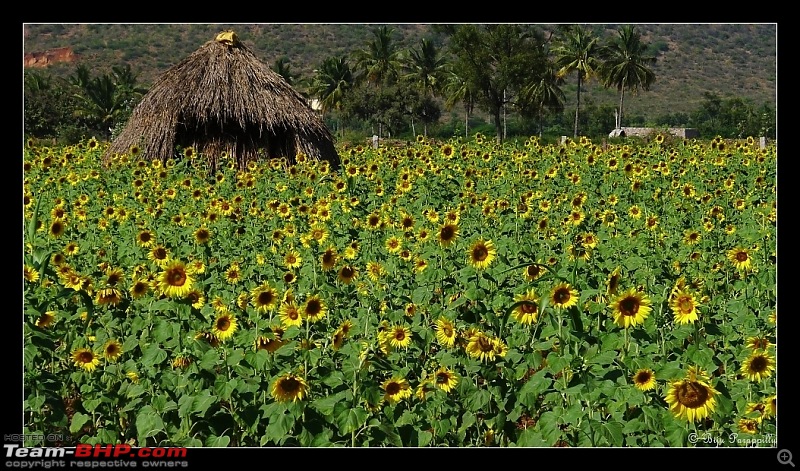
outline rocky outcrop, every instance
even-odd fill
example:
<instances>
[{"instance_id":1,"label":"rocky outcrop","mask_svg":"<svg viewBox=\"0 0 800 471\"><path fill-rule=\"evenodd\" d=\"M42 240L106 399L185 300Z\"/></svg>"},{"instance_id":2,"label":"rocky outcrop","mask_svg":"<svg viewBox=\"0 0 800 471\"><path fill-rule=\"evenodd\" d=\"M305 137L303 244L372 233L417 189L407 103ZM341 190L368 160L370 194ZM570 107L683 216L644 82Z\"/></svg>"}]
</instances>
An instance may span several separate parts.
<instances>
[{"instance_id":1,"label":"rocky outcrop","mask_svg":"<svg viewBox=\"0 0 800 471\"><path fill-rule=\"evenodd\" d=\"M70 47L63 47L42 52L25 53L24 58L24 67L39 68L46 67L51 64L59 62L72 62L76 60L76 57L73 51Z\"/></svg>"}]
</instances>

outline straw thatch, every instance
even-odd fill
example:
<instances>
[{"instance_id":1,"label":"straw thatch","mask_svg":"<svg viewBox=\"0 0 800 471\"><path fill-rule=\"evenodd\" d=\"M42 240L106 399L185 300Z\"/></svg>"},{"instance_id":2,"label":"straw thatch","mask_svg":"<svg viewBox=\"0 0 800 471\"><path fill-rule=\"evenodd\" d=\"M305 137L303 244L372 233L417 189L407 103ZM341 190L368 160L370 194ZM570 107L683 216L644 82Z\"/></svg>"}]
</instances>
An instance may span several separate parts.
<instances>
[{"instance_id":1,"label":"straw thatch","mask_svg":"<svg viewBox=\"0 0 800 471\"><path fill-rule=\"evenodd\" d=\"M301 95L278 74L264 64L230 31L225 31L161 75L133 111L125 127L109 147L106 158L127 153L134 147L139 148L139 158L164 160L178 156L178 150L190 148L216 166L218 159L225 154L234 159L240 168L245 167L249 161L283 156L292 164L297 154L302 153L312 159L329 161L335 170L340 164L330 131Z\"/></svg>"}]
</instances>

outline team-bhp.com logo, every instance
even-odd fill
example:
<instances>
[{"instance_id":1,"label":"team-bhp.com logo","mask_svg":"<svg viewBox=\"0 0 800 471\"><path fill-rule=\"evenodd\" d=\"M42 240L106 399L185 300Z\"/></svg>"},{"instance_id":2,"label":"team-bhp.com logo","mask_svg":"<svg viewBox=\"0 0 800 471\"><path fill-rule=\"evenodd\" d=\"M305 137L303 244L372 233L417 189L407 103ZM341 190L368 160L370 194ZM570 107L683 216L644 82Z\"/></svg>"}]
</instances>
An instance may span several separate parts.
<instances>
[{"instance_id":1,"label":"team-bhp.com logo","mask_svg":"<svg viewBox=\"0 0 800 471\"><path fill-rule=\"evenodd\" d=\"M17 444L4 444L6 461L6 468L31 468L38 467L45 469L60 467L156 467L188 467L188 462L179 459L187 457L187 448L181 447L150 447L134 448L127 444L101 445L79 444L74 447L23 447Z\"/></svg>"}]
</instances>

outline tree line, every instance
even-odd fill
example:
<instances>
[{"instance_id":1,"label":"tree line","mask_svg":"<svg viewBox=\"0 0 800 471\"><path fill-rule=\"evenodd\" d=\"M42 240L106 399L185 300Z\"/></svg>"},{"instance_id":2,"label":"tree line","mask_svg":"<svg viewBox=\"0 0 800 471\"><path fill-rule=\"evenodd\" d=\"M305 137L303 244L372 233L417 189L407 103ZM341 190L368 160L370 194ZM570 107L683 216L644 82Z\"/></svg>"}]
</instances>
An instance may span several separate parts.
<instances>
[{"instance_id":1,"label":"tree line","mask_svg":"<svg viewBox=\"0 0 800 471\"><path fill-rule=\"evenodd\" d=\"M462 132L465 137L477 131L493 134L499 143L513 135L547 134L597 137L623 126L681 126L697 128L701 136L733 138L751 136L775 137L775 112L768 104L758 107L740 98L724 99L707 91L700 106L694 113L661 116L646 124L641 116L626 117L624 108L626 94L648 91L657 78L652 69L657 59L634 25L621 25L612 37L600 37L594 29L583 25L558 25L554 31L545 32L537 25L493 24L435 25L435 29L450 39L444 47L425 37L414 47L399 48L392 26L377 26L365 47L346 55L324 59L308 78L294 74L287 58L279 58L270 66L316 107L335 134L342 138L347 132L392 137L436 134L445 138ZM146 90L137 83L137 75L127 66L114 66L111 73L94 77L86 66L79 65L74 74L62 80L34 70L24 72L24 123L26 136L72 143L88 136L111 139L123 126ZM619 94L617 106L601 106L582 102L582 92L591 80ZM567 110L565 89L570 82L575 83L575 108ZM463 119L441 126L443 112L461 110ZM479 111L489 116L488 123L475 118Z\"/></svg>"}]
</instances>

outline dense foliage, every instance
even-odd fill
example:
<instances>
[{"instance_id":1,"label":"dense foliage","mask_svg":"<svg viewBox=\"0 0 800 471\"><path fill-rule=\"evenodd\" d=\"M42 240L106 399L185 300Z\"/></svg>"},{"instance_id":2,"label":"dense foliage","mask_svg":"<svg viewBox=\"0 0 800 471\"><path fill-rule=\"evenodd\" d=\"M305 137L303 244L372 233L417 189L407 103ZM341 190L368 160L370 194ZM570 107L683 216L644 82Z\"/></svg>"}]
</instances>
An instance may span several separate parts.
<instances>
[{"instance_id":1,"label":"dense foliage","mask_svg":"<svg viewBox=\"0 0 800 471\"><path fill-rule=\"evenodd\" d=\"M776 147L761 148L756 140L677 140L662 133L641 145L615 144L604 147L584 138L546 146L535 137L501 145L479 133L468 139L424 140L379 147L341 146L342 173L331 173L326 163L301 158L293 167L278 159L210 172L204 157L186 148L181 160L137 161L135 148L106 168L99 165L106 143L93 139L67 146L44 146L31 139L24 150L24 433L65 435L64 443L126 443L141 446L628 446L776 446Z\"/></svg>"}]
</instances>

